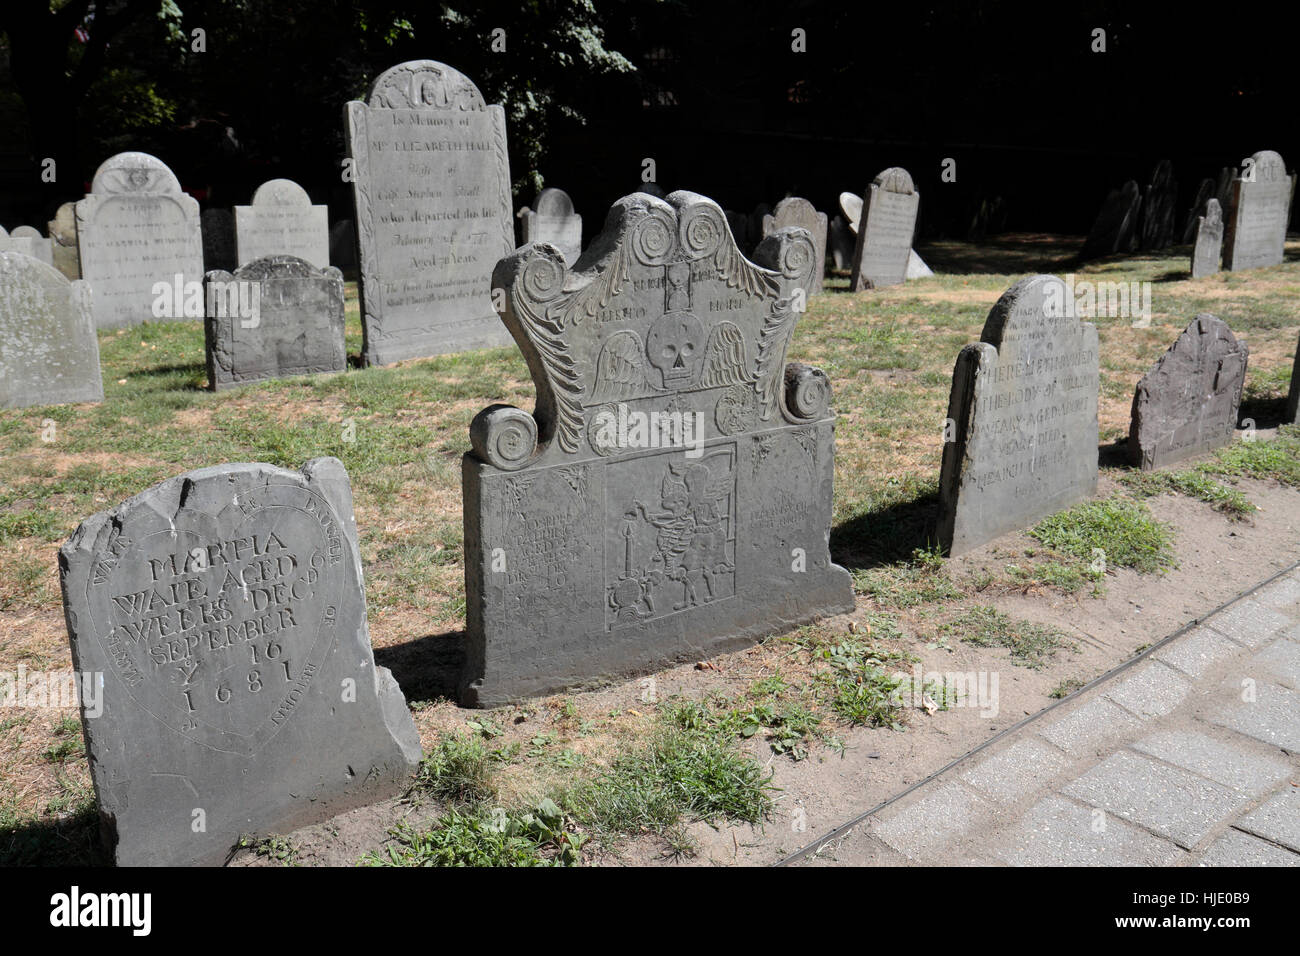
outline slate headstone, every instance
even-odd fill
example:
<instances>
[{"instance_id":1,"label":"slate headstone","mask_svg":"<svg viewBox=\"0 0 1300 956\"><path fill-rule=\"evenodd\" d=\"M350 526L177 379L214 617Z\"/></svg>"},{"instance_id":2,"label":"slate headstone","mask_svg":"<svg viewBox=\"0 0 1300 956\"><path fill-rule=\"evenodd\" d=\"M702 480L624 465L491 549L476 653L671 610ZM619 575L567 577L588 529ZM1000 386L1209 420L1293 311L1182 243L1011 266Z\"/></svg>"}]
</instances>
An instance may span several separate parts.
<instances>
[{"instance_id":1,"label":"slate headstone","mask_svg":"<svg viewBox=\"0 0 1300 956\"><path fill-rule=\"evenodd\" d=\"M297 257L318 268L329 266L329 239L328 208L323 205L313 205L306 191L294 181L282 178L267 181L255 191L249 206L236 206L234 210L236 261L242 265L267 257L284 255Z\"/></svg>"},{"instance_id":2,"label":"slate headstone","mask_svg":"<svg viewBox=\"0 0 1300 956\"><path fill-rule=\"evenodd\" d=\"M1231 206L1226 209L1223 257L1223 269L1230 270L1260 268L1280 264L1284 259L1284 245L1292 195L1292 182L1281 156L1276 152L1265 150L1253 154L1253 182L1242 179L1249 174L1246 170L1233 181Z\"/></svg>"},{"instance_id":3,"label":"slate headstone","mask_svg":"<svg viewBox=\"0 0 1300 956\"><path fill-rule=\"evenodd\" d=\"M1119 253L1126 253L1135 250L1138 224L1142 200L1140 189L1135 181L1130 180L1119 189L1110 191L1105 200L1080 253L1080 259L1095 259Z\"/></svg>"},{"instance_id":4,"label":"slate headstone","mask_svg":"<svg viewBox=\"0 0 1300 956\"><path fill-rule=\"evenodd\" d=\"M305 260L291 256L270 256L245 264L234 272L212 271L205 276L205 301L210 305L205 321L205 342L209 389L216 391L267 379L345 371L346 363L344 321L344 284L341 272L332 266L318 269ZM255 303L254 318L246 317L248 303ZM252 296L244 284L254 284L257 291Z\"/></svg>"},{"instance_id":5,"label":"slate headstone","mask_svg":"<svg viewBox=\"0 0 1300 956\"><path fill-rule=\"evenodd\" d=\"M234 270L238 265L238 257L236 247L234 214L229 210L222 208L209 208L201 213L201 225L204 263L207 270Z\"/></svg>"},{"instance_id":6,"label":"slate headstone","mask_svg":"<svg viewBox=\"0 0 1300 956\"><path fill-rule=\"evenodd\" d=\"M348 475L338 459L320 457L296 472L265 464L231 464L205 468L172 478L84 521L60 551L60 573L74 668L102 687L102 713L82 715L86 747L103 827L119 865L222 864L241 835L280 833L401 792L421 756L418 734L401 691L387 670L375 666L367 624L361 562Z\"/></svg>"},{"instance_id":7,"label":"slate headstone","mask_svg":"<svg viewBox=\"0 0 1300 956\"><path fill-rule=\"evenodd\" d=\"M70 281L51 266L19 252L0 252L0 409L101 401L103 396L97 337L89 308L89 291L82 281Z\"/></svg>"},{"instance_id":8,"label":"slate headstone","mask_svg":"<svg viewBox=\"0 0 1300 956\"><path fill-rule=\"evenodd\" d=\"M490 280L495 262L515 248L504 111L500 105L487 105L474 83L459 71L433 60L418 60L393 66L374 81L366 102L354 101L346 105L347 140L354 165L353 191L358 235L364 364L383 365L406 359L510 343L509 335L493 307Z\"/></svg>"},{"instance_id":9,"label":"slate headstone","mask_svg":"<svg viewBox=\"0 0 1300 956\"><path fill-rule=\"evenodd\" d=\"M764 216L762 222L762 235L766 236L779 229L793 227L806 229L813 237L816 248L816 265L806 290L808 295L819 293L824 284L828 224L826 215L816 210L812 203L798 197L790 197L780 201L771 214Z\"/></svg>"},{"instance_id":10,"label":"slate headstone","mask_svg":"<svg viewBox=\"0 0 1300 956\"><path fill-rule=\"evenodd\" d=\"M1217 273L1220 268L1220 259L1224 234L1224 227L1222 213L1217 200L1211 197L1206 200L1205 214L1197 218L1198 223L1191 260L1191 277L1196 278Z\"/></svg>"},{"instance_id":11,"label":"slate headstone","mask_svg":"<svg viewBox=\"0 0 1300 956\"><path fill-rule=\"evenodd\" d=\"M522 218L523 243L548 241L563 253L567 263L573 264L581 254L582 218L576 214L570 197L562 189L548 188L541 191L537 197L533 209L527 211Z\"/></svg>"},{"instance_id":12,"label":"slate headstone","mask_svg":"<svg viewBox=\"0 0 1300 956\"><path fill-rule=\"evenodd\" d=\"M1248 357L1247 345L1238 341L1225 323L1207 312L1196 316L1157 363L1145 374L1136 387L1131 412L1131 423L1126 449L1129 462L1145 471L1153 470L1230 443L1236 427Z\"/></svg>"},{"instance_id":13,"label":"slate headstone","mask_svg":"<svg viewBox=\"0 0 1300 956\"><path fill-rule=\"evenodd\" d=\"M81 278L76 231L75 204L70 202L61 205L56 212L55 218L49 221L48 230L51 241L53 265L69 279L73 280Z\"/></svg>"},{"instance_id":14,"label":"slate headstone","mask_svg":"<svg viewBox=\"0 0 1300 956\"><path fill-rule=\"evenodd\" d=\"M944 446L940 484L939 540L952 556L967 552L1007 532L1025 527L1094 494L1098 475L1098 337L1095 325L1077 320L1066 284L1056 276L1040 275L1018 281L996 302L985 324L980 343L966 346L957 358L948 412L950 439Z\"/></svg>"},{"instance_id":15,"label":"slate headstone","mask_svg":"<svg viewBox=\"0 0 1300 956\"><path fill-rule=\"evenodd\" d=\"M179 182L165 163L146 153L128 152L109 157L95 172L90 193L76 204L77 230L82 277L90 284L92 311L98 328L114 328L172 316L154 316L155 282L201 282L203 272L203 253L198 202L181 191Z\"/></svg>"},{"instance_id":16,"label":"slate headstone","mask_svg":"<svg viewBox=\"0 0 1300 956\"><path fill-rule=\"evenodd\" d=\"M32 256L47 264L53 266L52 242L35 227L27 225L21 225L10 231L10 237L16 239L30 239L32 243Z\"/></svg>"},{"instance_id":17,"label":"slate headstone","mask_svg":"<svg viewBox=\"0 0 1300 956\"><path fill-rule=\"evenodd\" d=\"M1139 229L1139 248L1143 250L1160 250L1168 247L1173 242L1178 189L1173 173L1172 163L1168 160L1160 160L1156 166L1142 201Z\"/></svg>"},{"instance_id":18,"label":"slate headstone","mask_svg":"<svg viewBox=\"0 0 1300 956\"><path fill-rule=\"evenodd\" d=\"M640 192L617 201L589 250L591 269L576 275L544 246L526 245L498 263L492 283L505 291L505 317L527 359L538 393L535 415L501 404L484 409L470 426L472 448L463 462L468 650L461 697L466 704L483 706L713 654L854 606L850 578L830 560L828 546L834 467L834 419L826 375L785 359L798 316L795 293L816 266L814 240L804 229L782 228L760 242L754 264L741 254L716 203L680 190L662 200Z\"/></svg>"},{"instance_id":19,"label":"slate headstone","mask_svg":"<svg viewBox=\"0 0 1300 956\"><path fill-rule=\"evenodd\" d=\"M920 198L909 173L899 166L881 171L867 190L854 253L850 286L851 291L901 284L906 278L908 260L915 231Z\"/></svg>"}]
</instances>

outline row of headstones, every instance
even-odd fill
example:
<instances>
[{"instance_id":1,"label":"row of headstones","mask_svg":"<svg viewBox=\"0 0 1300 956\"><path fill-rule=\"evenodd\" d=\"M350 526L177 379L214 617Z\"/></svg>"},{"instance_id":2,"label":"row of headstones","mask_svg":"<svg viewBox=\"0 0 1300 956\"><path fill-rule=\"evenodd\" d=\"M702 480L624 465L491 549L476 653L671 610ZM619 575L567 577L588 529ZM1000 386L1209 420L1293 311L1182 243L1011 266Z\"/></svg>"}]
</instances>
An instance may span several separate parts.
<instances>
[{"instance_id":1,"label":"row of headstones","mask_svg":"<svg viewBox=\"0 0 1300 956\"><path fill-rule=\"evenodd\" d=\"M777 228L746 259L715 202L684 190L661 199L639 192L618 201L578 271L552 245L529 243L497 262L491 281L505 294L502 318L529 357L537 395L536 412L493 404L474 417L463 465L467 647L458 695L466 705L487 706L721 652L855 606L851 576L832 562L829 549L835 450L831 383L821 370L785 360L800 312L794 302L815 269L815 239L802 227ZM399 791L420 757L419 740L399 686L372 658L359 547L348 476L337 459L316 459L297 473L263 464L220 465L177 476L83 522L60 552L61 583L74 665L83 678L83 724L100 811L121 863L219 863L240 835L283 831ZM1098 335L1094 326L1076 320L1061 279L1037 275L1015 284L992 309L979 343L965 348L956 361L941 478L940 542L958 554L1093 494L1097 478ZM1156 467L1231 439L1247 353L1217 318L1197 316L1136 389L1130 448L1142 468Z\"/></svg>"},{"instance_id":2,"label":"row of headstones","mask_svg":"<svg viewBox=\"0 0 1300 956\"><path fill-rule=\"evenodd\" d=\"M1261 268L1282 263L1296 176L1287 174L1284 161L1278 153L1266 150L1253 154L1239 171L1225 167L1218 180L1203 179L1182 230L1182 241L1192 243L1191 272L1193 279L1216 273L1221 267L1227 270ZM1167 248L1173 241L1177 187L1169 160L1160 161L1144 194L1132 179L1107 197L1080 254L1085 259L1121 253Z\"/></svg>"}]
</instances>

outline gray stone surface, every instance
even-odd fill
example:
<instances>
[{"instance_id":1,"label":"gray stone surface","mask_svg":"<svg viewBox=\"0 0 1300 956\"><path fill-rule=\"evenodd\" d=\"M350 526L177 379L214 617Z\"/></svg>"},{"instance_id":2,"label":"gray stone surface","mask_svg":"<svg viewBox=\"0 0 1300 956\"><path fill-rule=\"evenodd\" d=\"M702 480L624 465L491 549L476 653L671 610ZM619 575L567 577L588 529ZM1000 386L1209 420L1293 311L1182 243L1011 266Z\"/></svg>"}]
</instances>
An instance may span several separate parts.
<instances>
[{"instance_id":1,"label":"gray stone surface","mask_svg":"<svg viewBox=\"0 0 1300 956\"><path fill-rule=\"evenodd\" d=\"M1225 742L1196 731L1166 729L1137 740L1131 745L1133 749L1247 794L1253 797L1264 794L1289 775L1291 767L1284 760L1251 752L1242 746L1239 738Z\"/></svg>"},{"instance_id":2,"label":"gray stone surface","mask_svg":"<svg viewBox=\"0 0 1300 956\"><path fill-rule=\"evenodd\" d=\"M779 202L771 214L762 217L762 236L767 236L782 228L802 228L808 231L813 238L816 249L816 266L810 275L806 288L807 295L819 293L823 289L828 235L828 222L825 214L817 211L810 201L797 197L788 197Z\"/></svg>"},{"instance_id":3,"label":"gray stone surface","mask_svg":"<svg viewBox=\"0 0 1300 956\"><path fill-rule=\"evenodd\" d=\"M1010 531L1025 527L1094 494L1098 476L1098 335L1095 327L1074 317L1065 285L1058 277L1041 275L1020 280L998 300L985 323L980 343L966 346L957 358L948 412L953 438L944 445L940 483L939 542L953 555L961 554Z\"/></svg>"},{"instance_id":4,"label":"gray stone surface","mask_svg":"<svg viewBox=\"0 0 1300 956\"><path fill-rule=\"evenodd\" d=\"M871 827L871 832L876 838L914 860L921 861L959 839L981 814L991 811L994 805L982 799L956 782L946 784L901 808L896 806L887 808Z\"/></svg>"},{"instance_id":5,"label":"gray stone surface","mask_svg":"<svg viewBox=\"0 0 1300 956\"><path fill-rule=\"evenodd\" d=\"M1131 424L1125 451L1130 463L1144 471L1154 470L1230 443L1235 433L1248 359L1247 344L1238 341L1227 324L1207 312L1196 316L1157 362L1137 384L1131 408Z\"/></svg>"},{"instance_id":6,"label":"gray stone surface","mask_svg":"<svg viewBox=\"0 0 1300 956\"><path fill-rule=\"evenodd\" d=\"M1152 661L1139 666L1126 676L1122 677L1107 690L1106 697L1140 718L1149 719L1165 716L1180 704L1193 685L1175 670L1157 661Z\"/></svg>"},{"instance_id":7,"label":"gray stone surface","mask_svg":"<svg viewBox=\"0 0 1300 956\"><path fill-rule=\"evenodd\" d=\"M418 735L402 693L386 669L375 667L368 633L360 557L347 472L338 460L323 457L294 472L263 464L222 465L179 475L83 522L59 553L64 604L74 666L79 672L102 675L103 709L98 716L82 713L86 747L104 828L120 865L221 864L241 834L282 833L401 791L421 756Z\"/></svg>"},{"instance_id":8,"label":"gray stone surface","mask_svg":"<svg viewBox=\"0 0 1300 956\"><path fill-rule=\"evenodd\" d=\"M987 757L960 775L961 779L981 793L999 802L1014 802L1041 788L1067 764L1067 758L1058 750L1033 738L1025 738L1016 741L991 757Z\"/></svg>"},{"instance_id":9,"label":"gray stone surface","mask_svg":"<svg viewBox=\"0 0 1300 956\"><path fill-rule=\"evenodd\" d=\"M910 250L906 268L906 279L917 279L932 276L934 273L915 251L916 250Z\"/></svg>"},{"instance_id":10,"label":"gray stone surface","mask_svg":"<svg viewBox=\"0 0 1300 956\"><path fill-rule=\"evenodd\" d=\"M1300 720L1296 719L1300 711L1300 692L1269 682L1259 674L1246 673L1237 680L1243 697L1248 691L1243 681L1251 680L1250 688L1254 694L1254 700L1239 699L1220 708L1208 717L1211 722L1234 730L1270 745L1283 748L1293 753L1300 751Z\"/></svg>"},{"instance_id":11,"label":"gray stone surface","mask_svg":"<svg viewBox=\"0 0 1300 956\"><path fill-rule=\"evenodd\" d=\"M100 402L103 398L98 343L89 305L89 291L82 281L71 282L50 265L20 253L0 251L0 409L82 402Z\"/></svg>"},{"instance_id":12,"label":"gray stone surface","mask_svg":"<svg viewBox=\"0 0 1300 956\"><path fill-rule=\"evenodd\" d=\"M1141 722L1121 707L1103 697L1096 697L1086 703L1077 706L1068 714L1050 721L1040 728L1039 734L1074 757L1080 757L1099 753L1108 745L1141 727Z\"/></svg>"},{"instance_id":13,"label":"gray stone surface","mask_svg":"<svg viewBox=\"0 0 1300 956\"><path fill-rule=\"evenodd\" d=\"M1243 866L1260 867L1289 867L1300 866L1300 855L1245 833L1235 830L1229 830L1210 845L1198 862L1198 866L1209 867Z\"/></svg>"},{"instance_id":14,"label":"gray stone surface","mask_svg":"<svg viewBox=\"0 0 1300 956\"><path fill-rule=\"evenodd\" d=\"M1161 250L1172 244L1174 237L1178 187L1173 175L1172 163L1168 160L1162 160L1157 163L1142 199L1138 239L1140 250Z\"/></svg>"},{"instance_id":15,"label":"gray stone surface","mask_svg":"<svg viewBox=\"0 0 1300 956\"><path fill-rule=\"evenodd\" d=\"M30 236L11 236L4 228L0 226L0 252L12 252L21 254L31 258L37 258L34 242Z\"/></svg>"},{"instance_id":16,"label":"gray stone surface","mask_svg":"<svg viewBox=\"0 0 1300 956\"><path fill-rule=\"evenodd\" d=\"M341 272L332 266L317 270L311 263L293 256L269 256L244 265L234 272L214 271L205 275L205 299L210 305L205 321L205 344L209 388L216 391L258 381L291 376L344 371L346 367L344 324L344 286ZM238 306L240 302L256 302L256 318L247 318ZM256 287L254 296L239 288L246 283Z\"/></svg>"},{"instance_id":17,"label":"gray stone surface","mask_svg":"<svg viewBox=\"0 0 1300 956\"><path fill-rule=\"evenodd\" d=\"M617 201L588 251L589 269L574 275L546 246L526 245L498 264L492 283L505 291L505 318L528 362L538 393L535 416L508 406L492 406L475 417L463 466L468 650L461 696L467 704L487 705L683 661L692 661L854 606L849 575L830 561L828 546L834 454L830 384L820 371L785 361L797 318L794 293L815 266L814 240L804 229L779 230L759 244L756 264L742 257L715 202L682 190L661 200L639 192Z\"/></svg>"},{"instance_id":18,"label":"gray stone surface","mask_svg":"<svg viewBox=\"0 0 1300 956\"><path fill-rule=\"evenodd\" d=\"M77 245L75 203L69 202L61 205L56 212L54 219L50 220L47 227L51 242L53 265L70 280L81 279L79 255Z\"/></svg>"},{"instance_id":19,"label":"gray stone surface","mask_svg":"<svg viewBox=\"0 0 1300 956\"><path fill-rule=\"evenodd\" d=\"M1131 252L1136 248L1140 209L1142 201L1140 189L1135 181L1129 180L1121 188L1110 191L1106 198L1081 251L1080 258L1084 260L1099 258L1119 253Z\"/></svg>"},{"instance_id":20,"label":"gray stone surface","mask_svg":"<svg viewBox=\"0 0 1300 956\"><path fill-rule=\"evenodd\" d=\"M1194 237L1194 243L1190 266L1192 279L1219 273L1224 231L1222 211L1217 200L1211 197L1206 201L1204 214L1198 217Z\"/></svg>"},{"instance_id":21,"label":"gray stone surface","mask_svg":"<svg viewBox=\"0 0 1300 956\"><path fill-rule=\"evenodd\" d=\"M472 81L458 71L435 61L419 60L395 65L374 80L366 102L349 102L345 113L349 154L356 165L353 186L360 261L360 291L365 365L383 365L406 359L511 343L509 335L493 307L490 283L494 265L515 247L504 110L498 105L488 105Z\"/></svg>"},{"instance_id":22,"label":"gray stone surface","mask_svg":"<svg viewBox=\"0 0 1300 956\"><path fill-rule=\"evenodd\" d=\"M1279 793L1240 820L1237 826L1245 831L1300 853L1300 788L1285 785Z\"/></svg>"},{"instance_id":23,"label":"gray stone surface","mask_svg":"<svg viewBox=\"0 0 1300 956\"><path fill-rule=\"evenodd\" d=\"M1016 866L1159 866L1173 864L1182 854L1175 845L1114 818L1098 818L1093 810L1053 794L1042 799L1020 820L1002 833L993 854L1005 863Z\"/></svg>"},{"instance_id":24,"label":"gray stone surface","mask_svg":"<svg viewBox=\"0 0 1300 956\"><path fill-rule=\"evenodd\" d=\"M1255 655L1251 660L1251 664L1259 666L1269 673L1279 682L1295 690L1300 688L1300 639L1285 639L1276 641ZM1296 719L1300 722L1300 713Z\"/></svg>"},{"instance_id":25,"label":"gray stone surface","mask_svg":"<svg viewBox=\"0 0 1300 956\"><path fill-rule=\"evenodd\" d=\"M864 205L863 197L853 192L842 192L839 197L839 206L845 220L851 232L857 235Z\"/></svg>"},{"instance_id":26,"label":"gray stone surface","mask_svg":"<svg viewBox=\"0 0 1300 956\"><path fill-rule=\"evenodd\" d=\"M1193 678L1200 678L1219 663L1242 652L1240 646L1205 626L1201 626L1187 633L1154 653L1154 657Z\"/></svg>"},{"instance_id":27,"label":"gray stone surface","mask_svg":"<svg viewBox=\"0 0 1300 956\"><path fill-rule=\"evenodd\" d=\"M1264 607L1283 612L1300 610L1300 572L1293 570L1253 593L1253 600Z\"/></svg>"},{"instance_id":28,"label":"gray stone surface","mask_svg":"<svg viewBox=\"0 0 1300 956\"><path fill-rule=\"evenodd\" d=\"M290 179L274 179L262 184L254 193L250 205L234 207L236 262L241 266L266 257L291 256L304 260L319 269L329 266L329 237L328 208L323 205L313 205L306 191Z\"/></svg>"},{"instance_id":29,"label":"gray stone surface","mask_svg":"<svg viewBox=\"0 0 1300 956\"><path fill-rule=\"evenodd\" d=\"M1241 792L1210 781L1180 768L1171 767L1121 749L1063 789L1064 793L1164 836L1186 849L1192 849L1221 822L1243 806L1249 798Z\"/></svg>"},{"instance_id":30,"label":"gray stone surface","mask_svg":"<svg viewBox=\"0 0 1300 956\"><path fill-rule=\"evenodd\" d=\"M30 239L32 247L31 255L48 265L54 266L51 241L35 227L27 225L21 225L11 230L9 235L13 239Z\"/></svg>"},{"instance_id":31,"label":"gray stone surface","mask_svg":"<svg viewBox=\"0 0 1300 956\"><path fill-rule=\"evenodd\" d=\"M1234 603L1231 607L1212 616L1205 622L1209 627L1242 645L1254 649L1295 626L1293 620L1285 615L1271 609L1252 599L1246 599Z\"/></svg>"},{"instance_id":32,"label":"gray stone surface","mask_svg":"<svg viewBox=\"0 0 1300 956\"><path fill-rule=\"evenodd\" d=\"M855 233L850 228L843 216L836 215L829 223L828 238L833 266L837 270L847 270L851 268L853 251L855 244Z\"/></svg>"},{"instance_id":33,"label":"gray stone surface","mask_svg":"<svg viewBox=\"0 0 1300 956\"><path fill-rule=\"evenodd\" d=\"M908 260L915 232L920 196L909 173L900 167L892 167L881 172L867 189L854 253L850 283L851 292L903 283L906 278Z\"/></svg>"},{"instance_id":34,"label":"gray stone surface","mask_svg":"<svg viewBox=\"0 0 1300 956\"><path fill-rule=\"evenodd\" d=\"M1265 149L1254 154L1254 182L1246 182L1239 176L1233 181L1231 205L1227 207L1223 253L1223 269L1230 270L1260 268L1279 264L1283 261L1285 233L1289 216L1293 185L1281 155Z\"/></svg>"},{"instance_id":35,"label":"gray stone surface","mask_svg":"<svg viewBox=\"0 0 1300 956\"><path fill-rule=\"evenodd\" d=\"M572 201L566 192L557 188L547 188L537 195L533 209L527 210L522 217L522 230L523 242L549 242L557 248L564 257L566 264L572 266L581 255L582 218L575 213Z\"/></svg>"},{"instance_id":36,"label":"gray stone surface","mask_svg":"<svg viewBox=\"0 0 1300 956\"><path fill-rule=\"evenodd\" d=\"M201 224L204 266L207 271L222 270L233 270L239 265L236 247L234 215L231 210L222 208L208 208L201 213Z\"/></svg>"}]
</instances>

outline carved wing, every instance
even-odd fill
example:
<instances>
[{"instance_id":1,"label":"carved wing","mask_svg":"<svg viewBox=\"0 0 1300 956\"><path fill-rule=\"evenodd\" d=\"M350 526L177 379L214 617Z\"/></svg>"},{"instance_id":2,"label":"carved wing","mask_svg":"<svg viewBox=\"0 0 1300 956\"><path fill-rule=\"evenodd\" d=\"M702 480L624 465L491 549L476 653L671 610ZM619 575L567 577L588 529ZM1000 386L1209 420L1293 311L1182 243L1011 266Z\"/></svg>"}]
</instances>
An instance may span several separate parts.
<instances>
[{"instance_id":1,"label":"carved wing","mask_svg":"<svg viewBox=\"0 0 1300 956\"><path fill-rule=\"evenodd\" d=\"M744 338L740 329L734 323L723 321L716 326L710 336L706 349L701 385L707 388L740 384L747 380L747 362Z\"/></svg>"},{"instance_id":2,"label":"carved wing","mask_svg":"<svg viewBox=\"0 0 1300 956\"><path fill-rule=\"evenodd\" d=\"M598 358L596 378L593 393L594 398L602 400L616 400L635 397L646 394L650 389L646 373L647 362L643 346L639 338L632 332L623 330L610 337L602 349Z\"/></svg>"}]
</instances>

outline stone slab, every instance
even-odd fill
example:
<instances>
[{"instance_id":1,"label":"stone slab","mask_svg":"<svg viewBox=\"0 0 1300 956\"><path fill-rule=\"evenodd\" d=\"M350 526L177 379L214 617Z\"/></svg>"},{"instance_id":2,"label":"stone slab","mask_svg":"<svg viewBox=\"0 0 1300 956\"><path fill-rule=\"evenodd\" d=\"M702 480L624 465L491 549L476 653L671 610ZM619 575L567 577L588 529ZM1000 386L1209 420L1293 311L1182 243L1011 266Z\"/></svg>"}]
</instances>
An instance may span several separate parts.
<instances>
[{"instance_id":1,"label":"stone slab","mask_svg":"<svg viewBox=\"0 0 1300 956\"><path fill-rule=\"evenodd\" d=\"M809 296L821 292L824 285L825 266L828 236L828 222L825 214L817 211L809 200L796 197L789 197L780 201L771 214L762 216L762 236L767 236L779 229L792 227L805 229L812 235L816 249L816 265L811 274L805 291Z\"/></svg>"},{"instance_id":2,"label":"stone slab","mask_svg":"<svg viewBox=\"0 0 1300 956\"><path fill-rule=\"evenodd\" d=\"M566 192L557 188L546 188L536 197L534 208L522 214L522 230L523 242L549 242L560 251L568 265L572 266L581 255L582 218L575 213L572 201Z\"/></svg>"},{"instance_id":3,"label":"stone slab","mask_svg":"<svg viewBox=\"0 0 1300 956\"><path fill-rule=\"evenodd\" d=\"M1007 803L1017 801L1044 787L1050 779L1063 769L1068 761L1060 751L1032 738L1024 738L1006 747L996 754L984 759L960 775L963 781L984 795L998 802Z\"/></svg>"},{"instance_id":4,"label":"stone slab","mask_svg":"<svg viewBox=\"0 0 1300 956\"><path fill-rule=\"evenodd\" d=\"M1206 625L1243 646L1254 649L1287 632L1295 623L1291 618L1267 607L1253 599L1247 598L1236 602L1230 607L1215 614L1206 621Z\"/></svg>"},{"instance_id":5,"label":"stone slab","mask_svg":"<svg viewBox=\"0 0 1300 956\"><path fill-rule=\"evenodd\" d=\"M1300 788L1288 785L1262 805L1243 817L1236 825L1241 829L1300 854Z\"/></svg>"},{"instance_id":6,"label":"stone slab","mask_svg":"<svg viewBox=\"0 0 1300 956\"><path fill-rule=\"evenodd\" d=\"M1242 647L1205 626L1201 626L1187 633L1154 653L1154 658L1171 666L1192 678L1199 679L1221 662L1242 652Z\"/></svg>"},{"instance_id":7,"label":"stone slab","mask_svg":"<svg viewBox=\"0 0 1300 956\"><path fill-rule=\"evenodd\" d=\"M871 827L871 835L915 861L922 862L942 854L948 845L958 842L979 816L992 810L992 805L958 783L948 783L936 788L921 798L901 808L895 806L886 809Z\"/></svg>"},{"instance_id":8,"label":"stone slab","mask_svg":"<svg viewBox=\"0 0 1300 956\"><path fill-rule=\"evenodd\" d=\"M1174 844L1114 818L1099 818L1092 808L1081 806L1055 794L1042 799L1016 823L996 834L998 845L991 851L1001 861L1014 866L1167 866L1177 861L1183 854Z\"/></svg>"},{"instance_id":9,"label":"stone slab","mask_svg":"<svg viewBox=\"0 0 1300 956\"><path fill-rule=\"evenodd\" d=\"M241 266L263 258L279 256L291 256L305 261L319 269L329 266L329 235L328 208L323 205L313 205L306 191L291 179L274 179L263 184L255 191L250 205L234 207L236 262Z\"/></svg>"},{"instance_id":10,"label":"stone slab","mask_svg":"<svg viewBox=\"0 0 1300 956\"><path fill-rule=\"evenodd\" d=\"M1257 675L1244 674L1253 682L1251 688L1255 696L1253 700L1237 700L1220 708L1207 718L1211 723L1224 726L1270 745L1282 748L1292 753L1300 753L1300 720L1296 719L1300 711L1300 692L1268 682ZM1246 694L1246 688L1242 685L1241 693Z\"/></svg>"},{"instance_id":11,"label":"stone slab","mask_svg":"<svg viewBox=\"0 0 1300 956\"><path fill-rule=\"evenodd\" d=\"M69 279L81 279L79 256L77 245L75 203L70 202L60 205L53 219L48 222L47 227L51 242L53 265Z\"/></svg>"},{"instance_id":12,"label":"stone slab","mask_svg":"<svg viewBox=\"0 0 1300 956\"><path fill-rule=\"evenodd\" d=\"M1204 215L1198 216L1194 237L1194 243L1190 266L1192 278L1198 278L1219 273L1224 232L1222 209L1217 200L1212 197L1206 200Z\"/></svg>"},{"instance_id":13,"label":"stone slab","mask_svg":"<svg viewBox=\"0 0 1300 956\"><path fill-rule=\"evenodd\" d=\"M1165 716L1172 712L1185 698L1194 685L1173 669L1156 660L1140 666L1128 675L1112 683L1106 692L1105 696L1143 720Z\"/></svg>"},{"instance_id":14,"label":"stone slab","mask_svg":"<svg viewBox=\"0 0 1300 956\"><path fill-rule=\"evenodd\" d=\"M920 196L909 173L900 167L893 167L878 174L866 191L852 267L850 290L854 291L900 284L905 281L919 209Z\"/></svg>"},{"instance_id":15,"label":"stone slab","mask_svg":"<svg viewBox=\"0 0 1300 956\"><path fill-rule=\"evenodd\" d=\"M1065 716L1057 718L1039 728L1040 735L1073 756L1078 757L1099 754L1109 745L1136 731L1141 725L1138 719L1116 704L1102 697L1097 697L1077 707Z\"/></svg>"},{"instance_id":16,"label":"stone slab","mask_svg":"<svg viewBox=\"0 0 1300 956\"><path fill-rule=\"evenodd\" d=\"M1261 268L1281 264L1284 259L1285 234L1290 212L1293 185L1282 157L1276 152L1265 150L1252 154L1250 168L1254 181L1243 179L1249 173L1245 170L1233 180L1231 205L1227 208L1223 252L1223 269L1230 270Z\"/></svg>"},{"instance_id":17,"label":"stone slab","mask_svg":"<svg viewBox=\"0 0 1300 956\"><path fill-rule=\"evenodd\" d=\"M1252 752L1240 746L1237 741L1225 742L1197 731L1179 730L1164 730L1144 737L1130 745L1136 750L1252 796L1263 795L1291 773L1291 766L1284 760Z\"/></svg>"},{"instance_id":18,"label":"stone slab","mask_svg":"<svg viewBox=\"0 0 1300 956\"><path fill-rule=\"evenodd\" d=\"M1289 867L1300 866L1300 853L1293 852L1245 833L1230 829L1209 846L1198 862L1200 867Z\"/></svg>"}]
</instances>

